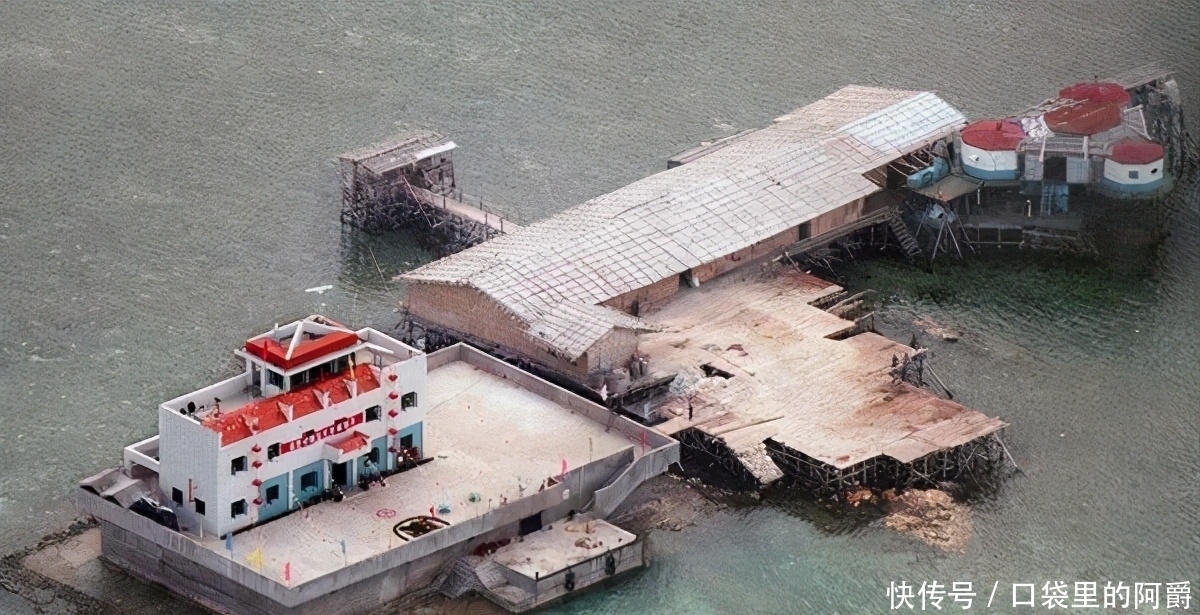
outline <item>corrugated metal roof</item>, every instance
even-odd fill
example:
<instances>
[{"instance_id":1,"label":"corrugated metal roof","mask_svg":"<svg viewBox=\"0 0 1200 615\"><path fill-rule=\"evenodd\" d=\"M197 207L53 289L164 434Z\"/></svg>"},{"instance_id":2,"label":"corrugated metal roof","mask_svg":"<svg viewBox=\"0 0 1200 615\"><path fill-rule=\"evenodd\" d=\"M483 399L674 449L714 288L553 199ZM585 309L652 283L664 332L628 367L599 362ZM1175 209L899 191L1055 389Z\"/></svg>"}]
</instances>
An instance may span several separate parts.
<instances>
[{"instance_id":1,"label":"corrugated metal roof","mask_svg":"<svg viewBox=\"0 0 1200 615\"><path fill-rule=\"evenodd\" d=\"M574 361L613 326L643 327L645 323L617 321L621 313L596 304L737 251L881 189L861 174L952 133L967 122L962 114L932 93L851 86L779 118L770 126L742 136L688 163L643 179L526 228L424 266L401 276L410 282L469 285L492 297L520 318L532 334L556 352Z\"/></svg>"},{"instance_id":2,"label":"corrugated metal roof","mask_svg":"<svg viewBox=\"0 0 1200 615\"><path fill-rule=\"evenodd\" d=\"M357 164L378 175L382 175L388 171L413 164L420 160L456 148L456 143L435 132L423 130L400 134L386 142L341 155L339 159Z\"/></svg>"}]
</instances>

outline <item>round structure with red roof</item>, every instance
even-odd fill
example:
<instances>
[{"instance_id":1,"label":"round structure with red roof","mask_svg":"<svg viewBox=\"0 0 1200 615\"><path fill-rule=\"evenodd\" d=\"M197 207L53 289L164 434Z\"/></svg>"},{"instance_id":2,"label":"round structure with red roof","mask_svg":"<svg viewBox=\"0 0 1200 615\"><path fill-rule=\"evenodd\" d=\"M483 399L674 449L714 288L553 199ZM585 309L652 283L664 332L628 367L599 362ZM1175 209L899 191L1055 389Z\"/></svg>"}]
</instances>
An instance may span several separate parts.
<instances>
[{"instance_id":1,"label":"round structure with red roof","mask_svg":"<svg viewBox=\"0 0 1200 615\"><path fill-rule=\"evenodd\" d=\"M1131 96L1121 85L1109 82L1085 82L1063 88L1059 93L1065 104L1046 113L1043 119L1050 130L1057 133L1077 135L1094 135L1120 125L1122 118L1122 111L1131 103Z\"/></svg>"},{"instance_id":2,"label":"round structure with red roof","mask_svg":"<svg viewBox=\"0 0 1200 615\"><path fill-rule=\"evenodd\" d=\"M1128 194L1141 194L1154 191L1164 184L1164 149L1162 145L1148 140L1128 138L1117 142L1112 146L1104 162L1104 174L1102 182L1108 188L1117 192Z\"/></svg>"},{"instance_id":3,"label":"round structure with red roof","mask_svg":"<svg viewBox=\"0 0 1200 615\"><path fill-rule=\"evenodd\" d=\"M1121 124L1124 105L1120 103L1085 100L1074 101L1045 113L1044 120L1048 128L1055 133L1075 135L1094 135L1116 127Z\"/></svg>"},{"instance_id":4,"label":"round structure with red roof","mask_svg":"<svg viewBox=\"0 0 1200 615\"><path fill-rule=\"evenodd\" d=\"M1009 119L1002 120L985 120L974 122L960 131L962 144L960 155L964 171L973 177L986 180L1015 180L1019 174L1019 159L1017 153L1017 148L1025 137L1025 133L1019 122Z\"/></svg>"},{"instance_id":5,"label":"round structure with red roof","mask_svg":"<svg viewBox=\"0 0 1200 615\"><path fill-rule=\"evenodd\" d=\"M1079 101L1087 101L1099 103L1114 103L1122 107L1127 106L1131 100L1130 94L1120 84L1108 82L1085 82L1063 88L1059 93L1061 98Z\"/></svg>"},{"instance_id":6,"label":"round structure with red roof","mask_svg":"<svg viewBox=\"0 0 1200 615\"><path fill-rule=\"evenodd\" d=\"M1164 146L1151 141L1136 139L1124 139L1114 144L1108 157L1112 161L1122 164L1131 165L1142 165L1162 161L1164 157Z\"/></svg>"}]
</instances>

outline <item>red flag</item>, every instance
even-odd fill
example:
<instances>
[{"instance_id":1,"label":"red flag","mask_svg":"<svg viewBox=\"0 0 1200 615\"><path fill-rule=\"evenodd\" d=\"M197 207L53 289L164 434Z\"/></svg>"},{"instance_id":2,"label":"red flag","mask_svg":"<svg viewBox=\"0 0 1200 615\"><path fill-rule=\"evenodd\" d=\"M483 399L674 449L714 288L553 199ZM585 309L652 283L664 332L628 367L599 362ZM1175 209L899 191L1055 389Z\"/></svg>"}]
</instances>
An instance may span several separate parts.
<instances>
[{"instance_id":1,"label":"red flag","mask_svg":"<svg viewBox=\"0 0 1200 615\"><path fill-rule=\"evenodd\" d=\"M291 576L290 567L290 562L285 562L283 570L283 576L285 581L290 581Z\"/></svg>"},{"instance_id":2,"label":"red flag","mask_svg":"<svg viewBox=\"0 0 1200 615\"><path fill-rule=\"evenodd\" d=\"M436 516L435 513L435 507L431 505L430 509L429 510L429 516L432 517Z\"/></svg>"},{"instance_id":3,"label":"red flag","mask_svg":"<svg viewBox=\"0 0 1200 615\"><path fill-rule=\"evenodd\" d=\"M565 476L568 470L568 464L566 459L562 457L561 464L561 469L560 476Z\"/></svg>"}]
</instances>

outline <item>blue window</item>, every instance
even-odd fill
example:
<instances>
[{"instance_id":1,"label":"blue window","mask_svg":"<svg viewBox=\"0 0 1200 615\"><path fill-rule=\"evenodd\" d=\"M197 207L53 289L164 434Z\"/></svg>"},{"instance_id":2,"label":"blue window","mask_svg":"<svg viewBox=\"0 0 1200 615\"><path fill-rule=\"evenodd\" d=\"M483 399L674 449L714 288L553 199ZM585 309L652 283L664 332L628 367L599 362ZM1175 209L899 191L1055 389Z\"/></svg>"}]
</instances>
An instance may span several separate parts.
<instances>
[{"instance_id":1,"label":"blue window","mask_svg":"<svg viewBox=\"0 0 1200 615\"><path fill-rule=\"evenodd\" d=\"M318 473L315 470L301 475L301 490L306 491L317 488Z\"/></svg>"}]
</instances>

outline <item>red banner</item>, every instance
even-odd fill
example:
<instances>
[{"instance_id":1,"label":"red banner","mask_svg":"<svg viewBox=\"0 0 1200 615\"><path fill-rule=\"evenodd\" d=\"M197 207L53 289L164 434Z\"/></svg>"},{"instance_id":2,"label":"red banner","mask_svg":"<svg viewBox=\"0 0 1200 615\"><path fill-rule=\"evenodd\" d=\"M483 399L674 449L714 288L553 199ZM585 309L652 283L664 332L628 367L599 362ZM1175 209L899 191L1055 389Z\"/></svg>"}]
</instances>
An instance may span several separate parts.
<instances>
[{"instance_id":1,"label":"red banner","mask_svg":"<svg viewBox=\"0 0 1200 615\"><path fill-rule=\"evenodd\" d=\"M307 432L304 436L280 445L280 455L302 448L306 447L332 436L343 433L364 422L364 413L360 413L353 416L340 418L330 425L318 430Z\"/></svg>"}]
</instances>

